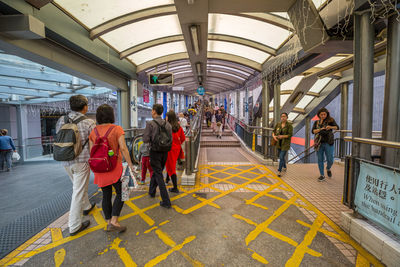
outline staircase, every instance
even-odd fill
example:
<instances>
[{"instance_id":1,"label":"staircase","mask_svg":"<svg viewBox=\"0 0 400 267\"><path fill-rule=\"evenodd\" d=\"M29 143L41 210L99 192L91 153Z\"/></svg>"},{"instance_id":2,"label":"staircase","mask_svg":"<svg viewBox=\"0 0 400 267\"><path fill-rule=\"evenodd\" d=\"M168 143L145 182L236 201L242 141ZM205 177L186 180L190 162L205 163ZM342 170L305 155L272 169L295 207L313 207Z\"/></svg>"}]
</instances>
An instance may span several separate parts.
<instances>
[{"instance_id":1,"label":"staircase","mask_svg":"<svg viewBox=\"0 0 400 267\"><path fill-rule=\"evenodd\" d=\"M239 147L241 146L240 142L237 138L233 136L233 134L231 130L227 128L222 132L222 139L217 138L215 134L213 132L211 128L206 128L208 127L204 124L203 123L200 142L200 146L203 148L208 147Z\"/></svg>"}]
</instances>

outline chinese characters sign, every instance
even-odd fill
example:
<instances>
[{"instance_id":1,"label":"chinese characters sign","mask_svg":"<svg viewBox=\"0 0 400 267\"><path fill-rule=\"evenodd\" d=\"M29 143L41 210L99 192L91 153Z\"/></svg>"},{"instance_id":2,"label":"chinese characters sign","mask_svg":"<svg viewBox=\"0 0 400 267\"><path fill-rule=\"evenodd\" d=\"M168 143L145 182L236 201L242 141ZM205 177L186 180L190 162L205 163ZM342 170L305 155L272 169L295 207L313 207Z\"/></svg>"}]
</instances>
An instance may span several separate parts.
<instances>
[{"instance_id":1,"label":"chinese characters sign","mask_svg":"<svg viewBox=\"0 0 400 267\"><path fill-rule=\"evenodd\" d=\"M400 234L400 221L398 215L400 208L400 174L390 170L370 164L364 162L360 162L360 172L358 180L355 198L356 211L369 219L378 223L398 234Z\"/></svg>"}]
</instances>

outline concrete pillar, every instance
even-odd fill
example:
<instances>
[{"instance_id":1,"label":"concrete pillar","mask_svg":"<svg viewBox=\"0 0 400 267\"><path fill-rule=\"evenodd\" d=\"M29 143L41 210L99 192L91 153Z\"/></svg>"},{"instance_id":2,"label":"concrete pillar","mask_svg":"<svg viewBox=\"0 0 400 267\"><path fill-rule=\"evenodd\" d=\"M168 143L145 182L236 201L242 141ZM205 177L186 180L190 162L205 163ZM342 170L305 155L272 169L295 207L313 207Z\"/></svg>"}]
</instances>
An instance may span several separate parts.
<instances>
[{"instance_id":1,"label":"concrete pillar","mask_svg":"<svg viewBox=\"0 0 400 267\"><path fill-rule=\"evenodd\" d=\"M274 105L274 112L273 110L274 118L273 125L276 125L280 120L280 83L278 82L277 81L274 85L274 99L273 97Z\"/></svg>"},{"instance_id":2,"label":"concrete pillar","mask_svg":"<svg viewBox=\"0 0 400 267\"><path fill-rule=\"evenodd\" d=\"M395 15L393 15L388 19L387 38L387 53L386 70L385 93L384 103L383 124L383 135L381 139L391 141L400 142L400 72L400 23ZM396 149L386 148L382 150L382 163L394 167L399 168L400 156L400 149Z\"/></svg>"},{"instance_id":3,"label":"concrete pillar","mask_svg":"<svg viewBox=\"0 0 400 267\"><path fill-rule=\"evenodd\" d=\"M248 102L249 96L249 92L247 86L245 89L245 101L244 105L245 109L245 120L248 125L249 123L249 100Z\"/></svg>"},{"instance_id":4,"label":"concrete pillar","mask_svg":"<svg viewBox=\"0 0 400 267\"><path fill-rule=\"evenodd\" d=\"M123 129L127 129L130 128L130 102L129 93L126 91L120 91L121 113L121 125Z\"/></svg>"},{"instance_id":5,"label":"concrete pillar","mask_svg":"<svg viewBox=\"0 0 400 267\"><path fill-rule=\"evenodd\" d=\"M352 126L352 133L353 137L372 138L372 126L373 104L373 75L374 71L373 64L374 27L371 23L371 12L366 12L361 15L357 14L354 15L354 80ZM353 142L352 147L352 152L353 156L366 159L370 159L371 153L371 145L359 144Z\"/></svg>"},{"instance_id":6,"label":"concrete pillar","mask_svg":"<svg viewBox=\"0 0 400 267\"><path fill-rule=\"evenodd\" d=\"M374 68L374 26L371 22L371 13L367 12L361 16L360 29L362 33L361 36L361 77L362 75L361 82L360 98L362 105L360 105L360 137L365 138L372 138L373 107L373 90ZM365 159L371 160L371 145L361 144L360 147L360 156Z\"/></svg>"},{"instance_id":7,"label":"concrete pillar","mask_svg":"<svg viewBox=\"0 0 400 267\"><path fill-rule=\"evenodd\" d=\"M341 103L340 124L340 129L343 130L347 130L348 128L348 82L345 82L341 84ZM344 159L345 153L345 145L344 137L348 134L341 132L340 135L340 143L339 154L342 159Z\"/></svg>"},{"instance_id":8,"label":"concrete pillar","mask_svg":"<svg viewBox=\"0 0 400 267\"><path fill-rule=\"evenodd\" d=\"M137 88L138 88L137 84L137 80L131 80L129 84L130 88L130 127L138 127L138 115L137 96Z\"/></svg>"},{"instance_id":9,"label":"concrete pillar","mask_svg":"<svg viewBox=\"0 0 400 267\"><path fill-rule=\"evenodd\" d=\"M264 78L262 85L262 126L265 127L269 128L269 112L270 94L268 85L268 81ZM264 154L267 155L268 145L268 139L264 137ZM263 136L265 137L269 136L270 132L269 131L264 129L263 132Z\"/></svg>"},{"instance_id":10,"label":"concrete pillar","mask_svg":"<svg viewBox=\"0 0 400 267\"><path fill-rule=\"evenodd\" d=\"M153 90L153 99L154 103L152 104L156 104L158 100L158 92L155 90Z\"/></svg>"},{"instance_id":11,"label":"concrete pillar","mask_svg":"<svg viewBox=\"0 0 400 267\"><path fill-rule=\"evenodd\" d=\"M121 97L121 91L119 90L117 90L117 121L118 125L122 127L122 109L121 104L122 106Z\"/></svg>"},{"instance_id":12,"label":"concrete pillar","mask_svg":"<svg viewBox=\"0 0 400 267\"><path fill-rule=\"evenodd\" d=\"M21 157L21 161L24 162L27 158L27 157L26 136L24 136L24 132L26 132L24 128L28 126L27 125L26 123L22 123L24 122L23 117L24 113L23 108L21 105L17 105L16 107L17 113L17 123L18 141L18 145L17 150Z\"/></svg>"},{"instance_id":13,"label":"concrete pillar","mask_svg":"<svg viewBox=\"0 0 400 267\"><path fill-rule=\"evenodd\" d=\"M306 157L304 163L309 163L309 159L310 160L308 156L310 152L308 149L310 148L311 129L311 119L308 115L305 120L305 148L306 152L305 155Z\"/></svg>"},{"instance_id":14,"label":"concrete pillar","mask_svg":"<svg viewBox=\"0 0 400 267\"><path fill-rule=\"evenodd\" d=\"M239 119L240 117L240 90L237 90L236 93L236 118Z\"/></svg>"}]
</instances>

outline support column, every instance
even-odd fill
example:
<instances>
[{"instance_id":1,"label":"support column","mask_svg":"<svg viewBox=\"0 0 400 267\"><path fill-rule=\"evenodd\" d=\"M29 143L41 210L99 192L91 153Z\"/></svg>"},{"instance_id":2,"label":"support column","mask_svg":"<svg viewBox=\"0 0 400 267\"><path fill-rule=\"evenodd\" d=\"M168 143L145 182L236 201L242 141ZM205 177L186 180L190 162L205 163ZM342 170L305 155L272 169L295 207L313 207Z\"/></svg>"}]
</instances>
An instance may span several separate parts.
<instances>
[{"instance_id":1,"label":"support column","mask_svg":"<svg viewBox=\"0 0 400 267\"><path fill-rule=\"evenodd\" d=\"M249 94L247 86L245 89L245 101L244 105L245 109L245 118L246 124L249 124L249 105L248 100L249 96L248 96Z\"/></svg>"},{"instance_id":2,"label":"support column","mask_svg":"<svg viewBox=\"0 0 400 267\"><path fill-rule=\"evenodd\" d=\"M305 151L306 149L305 157L306 155L304 163L309 163L310 161L309 157L310 151L308 149L310 148L311 124L311 119L308 115L305 120Z\"/></svg>"},{"instance_id":3,"label":"support column","mask_svg":"<svg viewBox=\"0 0 400 267\"><path fill-rule=\"evenodd\" d=\"M129 85L130 85L130 127L138 127L138 115L137 96L137 88L138 88L137 84L137 80L131 80Z\"/></svg>"},{"instance_id":4,"label":"support column","mask_svg":"<svg viewBox=\"0 0 400 267\"><path fill-rule=\"evenodd\" d=\"M236 118L239 119L240 119L240 90L237 90L236 93Z\"/></svg>"},{"instance_id":5,"label":"support column","mask_svg":"<svg viewBox=\"0 0 400 267\"><path fill-rule=\"evenodd\" d=\"M122 110L121 103L122 105L121 100L121 91L119 90L117 90L117 119L118 125L122 127Z\"/></svg>"},{"instance_id":6,"label":"support column","mask_svg":"<svg viewBox=\"0 0 400 267\"><path fill-rule=\"evenodd\" d=\"M120 92L120 96L121 118L121 125L123 129L127 129L130 128L130 102L129 93L126 91L118 91Z\"/></svg>"},{"instance_id":7,"label":"support column","mask_svg":"<svg viewBox=\"0 0 400 267\"><path fill-rule=\"evenodd\" d=\"M26 140L26 139L23 133L25 132L23 128L27 126L26 123L23 123L23 106L19 105L16 106L17 114L17 120L18 140L18 146L17 148L19 153L21 157L21 162L25 162L26 158L27 160Z\"/></svg>"},{"instance_id":8,"label":"support column","mask_svg":"<svg viewBox=\"0 0 400 267\"><path fill-rule=\"evenodd\" d=\"M173 109L174 103L173 105L174 97L172 92L170 93L169 94L170 98L169 99L167 111L171 109Z\"/></svg>"},{"instance_id":9,"label":"support column","mask_svg":"<svg viewBox=\"0 0 400 267\"><path fill-rule=\"evenodd\" d=\"M362 104L360 107L360 138L372 138L373 107L373 90L374 68L374 26L371 22L371 12L362 14L360 23L361 37L361 77L362 75L361 81L360 100ZM371 160L371 145L361 144L360 147L360 156L365 159Z\"/></svg>"},{"instance_id":10,"label":"support column","mask_svg":"<svg viewBox=\"0 0 400 267\"><path fill-rule=\"evenodd\" d=\"M262 126L265 128L269 128L269 111L270 95L269 91L268 82L265 78L262 84ZM269 150L268 146L269 142L268 143L269 139L270 132L267 130L263 129L263 133L264 139L263 137L264 155L267 156L268 154L268 150Z\"/></svg>"},{"instance_id":11,"label":"support column","mask_svg":"<svg viewBox=\"0 0 400 267\"><path fill-rule=\"evenodd\" d=\"M388 19L387 38L387 53L386 70L385 93L384 103L383 124L383 135L381 139L391 141L400 142L400 96L400 77L399 73L400 67L400 23L395 15L393 15ZM400 156L400 149L383 148L382 151L382 162L383 164L399 168Z\"/></svg>"},{"instance_id":12,"label":"support column","mask_svg":"<svg viewBox=\"0 0 400 267\"><path fill-rule=\"evenodd\" d=\"M153 89L153 101L154 103L152 104L157 104L158 98L158 92L157 91Z\"/></svg>"},{"instance_id":13,"label":"support column","mask_svg":"<svg viewBox=\"0 0 400 267\"><path fill-rule=\"evenodd\" d=\"M343 130L347 130L348 128L348 82L345 82L341 84L341 103L340 124L340 129ZM342 160L344 160L345 154L346 153L345 148L346 144L345 143L344 138L347 134L341 131L340 136L340 141L339 154Z\"/></svg>"},{"instance_id":14,"label":"support column","mask_svg":"<svg viewBox=\"0 0 400 267\"><path fill-rule=\"evenodd\" d=\"M274 100L273 98L274 104L274 110L273 115L274 113L274 118L273 125L276 125L280 120L280 84L281 83L277 82L274 85Z\"/></svg>"},{"instance_id":15,"label":"support column","mask_svg":"<svg viewBox=\"0 0 400 267\"><path fill-rule=\"evenodd\" d=\"M373 104L373 84L374 64L373 60L374 52L374 27L371 23L371 12L366 12L361 15L354 14L354 80L353 103L352 137L372 138L372 126ZM352 147L352 152L353 156L371 160L371 146L366 144L358 144L353 142Z\"/></svg>"}]
</instances>

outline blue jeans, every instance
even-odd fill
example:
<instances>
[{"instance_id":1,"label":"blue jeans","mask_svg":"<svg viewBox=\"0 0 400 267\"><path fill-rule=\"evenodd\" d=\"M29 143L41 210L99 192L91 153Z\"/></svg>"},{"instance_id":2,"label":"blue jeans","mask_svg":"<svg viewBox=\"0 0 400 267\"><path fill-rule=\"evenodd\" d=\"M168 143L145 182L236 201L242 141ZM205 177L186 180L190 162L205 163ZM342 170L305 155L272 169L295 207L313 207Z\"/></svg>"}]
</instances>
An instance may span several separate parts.
<instances>
[{"instance_id":1,"label":"blue jeans","mask_svg":"<svg viewBox=\"0 0 400 267\"><path fill-rule=\"evenodd\" d=\"M325 154L327 162L327 170L330 170L334 160L334 145L330 145L327 143L322 143L320 146L319 150L317 151L318 161L318 165L321 177L322 176L324 176L324 154Z\"/></svg>"},{"instance_id":2,"label":"blue jeans","mask_svg":"<svg viewBox=\"0 0 400 267\"><path fill-rule=\"evenodd\" d=\"M281 172L282 170L282 168L286 168L286 159L285 159L287 151L285 151L278 149L279 161L279 166L278 171Z\"/></svg>"},{"instance_id":3,"label":"blue jeans","mask_svg":"<svg viewBox=\"0 0 400 267\"><path fill-rule=\"evenodd\" d=\"M0 166L3 170L4 168L4 161L6 161L6 168L9 169L11 168L12 161L12 157L13 151L11 150L7 151L0 151Z\"/></svg>"}]
</instances>

